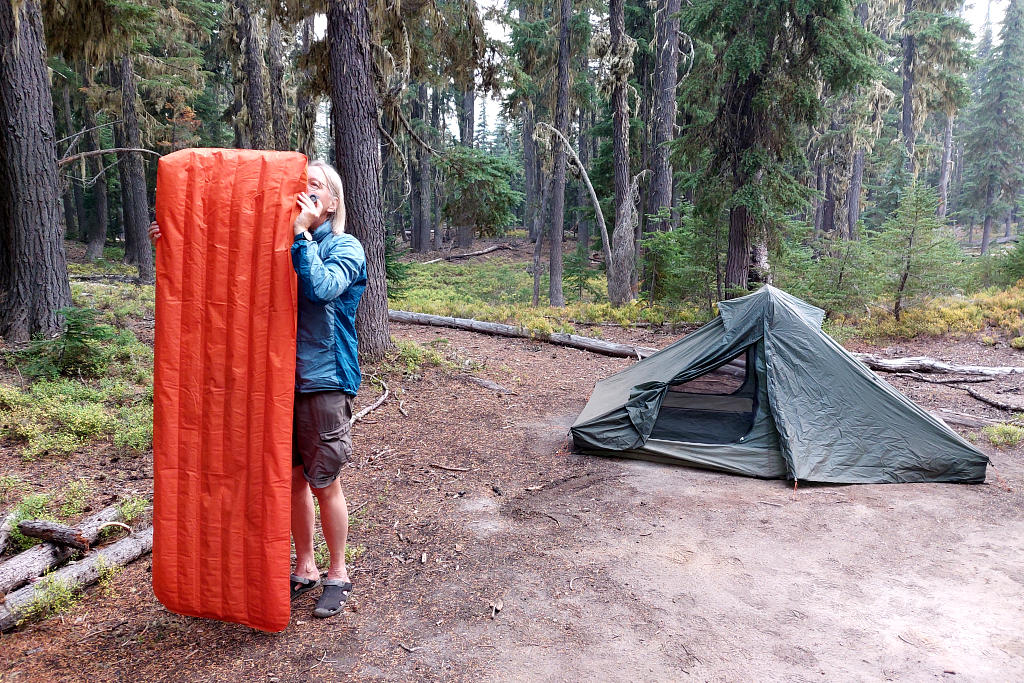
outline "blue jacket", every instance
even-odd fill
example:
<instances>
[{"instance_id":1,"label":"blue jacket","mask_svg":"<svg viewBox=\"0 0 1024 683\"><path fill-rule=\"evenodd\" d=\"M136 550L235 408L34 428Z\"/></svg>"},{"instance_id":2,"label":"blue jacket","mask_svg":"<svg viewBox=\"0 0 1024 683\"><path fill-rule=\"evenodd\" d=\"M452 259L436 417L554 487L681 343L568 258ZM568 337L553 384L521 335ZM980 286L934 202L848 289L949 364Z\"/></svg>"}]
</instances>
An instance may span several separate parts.
<instances>
[{"instance_id":1,"label":"blue jacket","mask_svg":"<svg viewBox=\"0 0 1024 683\"><path fill-rule=\"evenodd\" d=\"M361 383L355 322L356 311L367 281L364 250L358 239L348 234L333 235L329 220L315 230L312 241L296 239L291 248L292 260L298 279L296 391L302 393L330 390L340 390L354 397Z\"/></svg>"}]
</instances>

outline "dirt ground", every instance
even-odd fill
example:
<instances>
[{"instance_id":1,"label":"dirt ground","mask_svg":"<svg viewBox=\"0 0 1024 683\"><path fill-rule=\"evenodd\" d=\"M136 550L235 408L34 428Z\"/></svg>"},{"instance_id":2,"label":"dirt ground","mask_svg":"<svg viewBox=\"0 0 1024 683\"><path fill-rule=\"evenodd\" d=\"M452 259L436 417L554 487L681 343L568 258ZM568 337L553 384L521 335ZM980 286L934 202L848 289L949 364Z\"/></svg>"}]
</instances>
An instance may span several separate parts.
<instances>
[{"instance_id":1,"label":"dirt ground","mask_svg":"<svg viewBox=\"0 0 1024 683\"><path fill-rule=\"evenodd\" d=\"M984 485L799 486L688 468L571 454L566 433L598 379L632 362L529 341L496 338L450 330L395 325L394 336L432 345L467 370L433 368L388 379L401 393L354 427L356 458L343 475L350 507L360 509L349 543L367 549L353 564L354 595L346 612L327 622L311 618L312 595L294 603L291 625L279 635L170 614L152 597L148 557L129 566L112 596L94 589L70 613L0 636L0 681L588 680L985 681L1024 679L1024 448L995 450L980 436L961 430L989 453L995 466ZM150 492L150 460L102 453L86 459L24 463L8 448L0 453L0 467L35 482L57 483L81 476L104 482L113 493ZM977 364L1024 365L1024 353L965 341L898 344L871 350L892 355L927 355ZM1010 417L953 388L888 378L922 405L993 417ZM609 329L605 337L662 347L674 338L653 331ZM1019 400L1021 380L1000 379L987 387L1002 390ZM488 378L508 393L483 388L466 377ZM358 403L373 402L378 391L367 385Z\"/></svg>"}]
</instances>

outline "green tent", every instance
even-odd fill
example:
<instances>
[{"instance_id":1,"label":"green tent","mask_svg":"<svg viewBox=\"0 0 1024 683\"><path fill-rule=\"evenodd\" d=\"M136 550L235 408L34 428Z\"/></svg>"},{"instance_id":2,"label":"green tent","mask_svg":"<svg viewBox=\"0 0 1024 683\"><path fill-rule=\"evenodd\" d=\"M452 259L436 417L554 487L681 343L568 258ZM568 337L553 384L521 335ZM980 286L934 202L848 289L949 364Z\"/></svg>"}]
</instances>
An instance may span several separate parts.
<instances>
[{"instance_id":1,"label":"green tent","mask_svg":"<svg viewBox=\"0 0 1024 683\"><path fill-rule=\"evenodd\" d=\"M750 295L720 303L718 318L674 344L599 383L570 431L577 449L585 452L671 462L766 478L785 478L797 481L847 483L944 482L977 483L984 482L988 458L942 422L893 389L821 330L823 311L769 285Z\"/></svg>"}]
</instances>

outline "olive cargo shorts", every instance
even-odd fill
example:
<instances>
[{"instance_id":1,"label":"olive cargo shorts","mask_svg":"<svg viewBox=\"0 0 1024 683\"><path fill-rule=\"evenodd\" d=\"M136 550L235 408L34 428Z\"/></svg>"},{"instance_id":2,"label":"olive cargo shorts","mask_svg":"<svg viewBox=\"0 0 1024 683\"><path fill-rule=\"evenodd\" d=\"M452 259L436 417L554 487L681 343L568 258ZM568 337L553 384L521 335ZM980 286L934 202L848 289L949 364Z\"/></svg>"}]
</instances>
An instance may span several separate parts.
<instances>
[{"instance_id":1,"label":"olive cargo shorts","mask_svg":"<svg viewBox=\"0 0 1024 683\"><path fill-rule=\"evenodd\" d=\"M325 488L337 478L344 464L350 460L352 452L350 425L353 397L341 391L325 391L312 393L295 393L293 428L293 467L302 466L304 477L313 488Z\"/></svg>"}]
</instances>

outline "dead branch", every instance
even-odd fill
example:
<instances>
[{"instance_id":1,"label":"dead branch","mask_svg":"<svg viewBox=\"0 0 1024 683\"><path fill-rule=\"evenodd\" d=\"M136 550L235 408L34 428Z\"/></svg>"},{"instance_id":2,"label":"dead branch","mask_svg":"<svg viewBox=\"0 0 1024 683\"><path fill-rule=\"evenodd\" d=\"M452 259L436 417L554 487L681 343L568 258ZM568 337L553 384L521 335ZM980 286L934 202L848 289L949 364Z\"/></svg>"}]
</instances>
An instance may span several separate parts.
<instances>
[{"instance_id":1,"label":"dead branch","mask_svg":"<svg viewBox=\"0 0 1024 683\"><path fill-rule=\"evenodd\" d=\"M507 388L492 381L470 375L461 374L456 376L462 380L466 381L496 392L500 394L518 395L515 392Z\"/></svg>"},{"instance_id":2,"label":"dead branch","mask_svg":"<svg viewBox=\"0 0 1024 683\"><path fill-rule=\"evenodd\" d=\"M991 406L1004 410L1017 412L1024 411L1024 405L1018 404L1012 404L983 394L969 387L957 387L965 391L974 398Z\"/></svg>"},{"instance_id":3,"label":"dead branch","mask_svg":"<svg viewBox=\"0 0 1024 683\"><path fill-rule=\"evenodd\" d=\"M85 551L89 549L89 543L79 530L60 523L40 520L24 520L19 523L18 527L21 533L28 537L36 538L80 550Z\"/></svg>"},{"instance_id":4,"label":"dead branch","mask_svg":"<svg viewBox=\"0 0 1024 683\"><path fill-rule=\"evenodd\" d=\"M1024 367L1015 367L1009 366L997 367L958 365L949 363L928 357L911 357L887 359L872 354L852 353L852 355L873 370L888 372L906 372L910 371L939 373L993 376L1011 374L1024 374Z\"/></svg>"},{"instance_id":5,"label":"dead branch","mask_svg":"<svg viewBox=\"0 0 1024 683\"><path fill-rule=\"evenodd\" d=\"M430 466L439 469L452 472L466 472L471 471L472 468L466 467L453 467L444 465L437 463L430 463Z\"/></svg>"},{"instance_id":6,"label":"dead branch","mask_svg":"<svg viewBox=\"0 0 1024 683\"><path fill-rule=\"evenodd\" d=\"M482 250L461 254L450 254L443 257L422 262L423 265L437 263L443 261L449 261L477 256L503 249L514 249L513 245L505 244L495 245Z\"/></svg>"},{"instance_id":7,"label":"dead branch","mask_svg":"<svg viewBox=\"0 0 1024 683\"><path fill-rule=\"evenodd\" d=\"M150 551L152 547L153 531L151 527L94 552L83 559L54 572L32 585L27 586L7 595L4 603L0 605L0 631L6 631L27 620L41 616L37 607L45 603L45 596L49 586L59 584L65 589L77 591L96 582L104 571L108 571L113 567L122 567Z\"/></svg>"},{"instance_id":8,"label":"dead branch","mask_svg":"<svg viewBox=\"0 0 1024 683\"><path fill-rule=\"evenodd\" d=\"M373 404L365 408L355 415L350 420L350 425L361 419L368 414L380 406L388 397L390 392L387 384L381 379L381 383L384 389L384 392L380 398Z\"/></svg>"},{"instance_id":9,"label":"dead branch","mask_svg":"<svg viewBox=\"0 0 1024 683\"><path fill-rule=\"evenodd\" d=\"M613 343L604 340L563 333L548 333L527 330L521 327L475 320L393 310L389 310L389 319L396 322L447 327L494 335L536 340L616 357L646 358L659 350L655 348Z\"/></svg>"},{"instance_id":10,"label":"dead branch","mask_svg":"<svg viewBox=\"0 0 1024 683\"><path fill-rule=\"evenodd\" d=\"M595 191L588 174L573 147L562 133L554 127L544 122L537 122L534 127L545 129L557 135L565 146L570 157L577 167L587 187L595 210L595 214L601 231L604 255L606 266L610 276L615 266L611 256L611 243L603 213Z\"/></svg>"},{"instance_id":11,"label":"dead branch","mask_svg":"<svg viewBox=\"0 0 1024 683\"><path fill-rule=\"evenodd\" d=\"M103 154L112 153L137 152L149 154L160 157L160 153L143 148L109 148L111 149L94 150L83 152L62 158L58 162L58 167L62 167L79 159Z\"/></svg>"},{"instance_id":12,"label":"dead branch","mask_svg":"<svg viewBox=\"0 0 1024 683\"><path fill-rule=\"evenodd\" d=\"M915 372L910 372L906 373L895 373L897 376L904 377L927 383L941 385L945 385L967 383L977 383L994 381L994 377L962 378L932 379L927 378L920 374Z\"/></svg>"},{"instance_id":13,"label":"dead branch","mask_svg":"<svg viewBox=\"0 0 1024 683\"><path fill-rule=\"evenodd\" d=\"M70 558L76 550L65 546L60 546L44 542L16 555L0 565L0 595L10 592ZM90 545L95 544L99 537L101 527L108 522L117 521L122 517L116 506L111 506L84 521L77 528Z\"/></svg>"}]
</instances>

